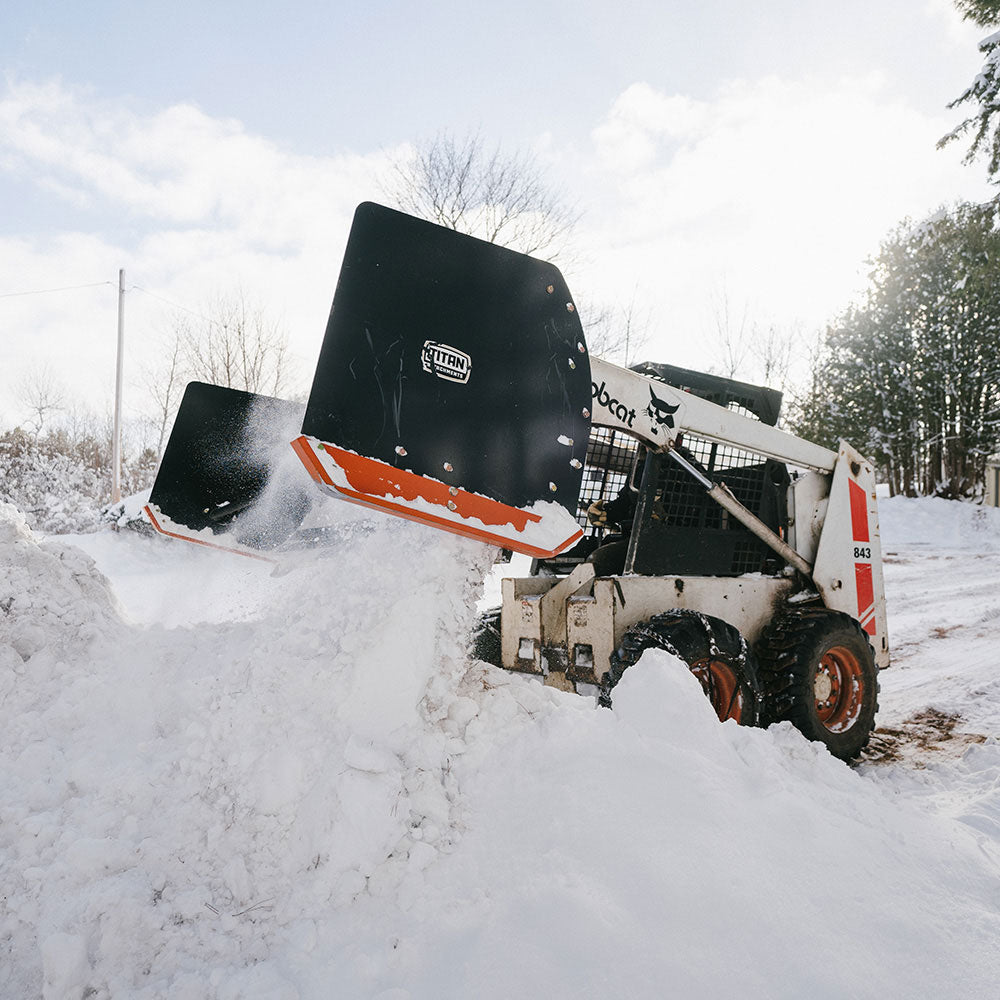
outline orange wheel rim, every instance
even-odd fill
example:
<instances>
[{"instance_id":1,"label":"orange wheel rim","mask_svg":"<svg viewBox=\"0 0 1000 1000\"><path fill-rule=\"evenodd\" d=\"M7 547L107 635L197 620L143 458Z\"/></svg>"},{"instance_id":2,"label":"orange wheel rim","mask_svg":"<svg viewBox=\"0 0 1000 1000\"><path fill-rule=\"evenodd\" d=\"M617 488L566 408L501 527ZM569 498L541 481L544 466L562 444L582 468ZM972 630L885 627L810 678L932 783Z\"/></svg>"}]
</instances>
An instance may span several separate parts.
<instances>
[{"instance_id":1,"label":"orange wheel rim","mask_svg":"<svg viewBox=\"0 0 1000 1000\"><path fill-rule=\"evenodd\" d=\"M743 714L743 695L737 673L731 665L719 660L706 659L694 662L690 668L701 684L717 715L721 721L732 719L740 724Z\"/></svg>"},{"instance_id":2,"label":"orange wheel rim","mask_svg":"<svg viewBox=\"0 0 1000 1000\"><path fill-rule=\"evenodd\" d=\"M857 656L846 648L837 646L827 651L819 661L814 677L814 694L816 715L821 724L830 732L843 732L851 728L859 717L865 694L865 683L861 664Z\"/></svg>"}]
</instances>

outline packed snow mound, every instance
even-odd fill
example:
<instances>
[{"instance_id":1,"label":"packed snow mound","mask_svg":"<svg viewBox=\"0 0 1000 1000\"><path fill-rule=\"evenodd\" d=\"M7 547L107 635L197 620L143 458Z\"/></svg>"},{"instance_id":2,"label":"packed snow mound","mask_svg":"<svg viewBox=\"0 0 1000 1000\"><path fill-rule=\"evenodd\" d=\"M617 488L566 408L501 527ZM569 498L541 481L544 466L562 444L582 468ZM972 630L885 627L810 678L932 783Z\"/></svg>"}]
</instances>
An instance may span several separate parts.
<instances>
[{"instance_id":1,"label":"packed snow mound","mask_svg":"<svg viewBox=\"0 0 1000 1000\"><path fill-rule=\"evenodd\" d=\"M56 648L45 672L5 692L3 726L12 764L0 794L4 820L0 831L5 883L16 880L24 886L12 911L13 962L0 964L0 994L36 996L44 983L63 983L68 995L145 996L214 995L201 971L231 964L230 972L268 956L271 939L308 913L345 903L382 879L397 882L451 847L453 783L447 772L450 745L476 713L456 693L466 667L465 640L491 553L472 542L420 532L402 524L339 547L336 559L305 564L271 583L242 622L177 629L116 627L111 634L97 626L111 618L111 602L91 560L75 549L52 555L6 510L0 552L12 598L4 623L19 662ZM190 580L210 603L223 575ZM200 970L190 981L174 965L184 955Z\"/></svg>"},{"instance_id":2,"label":"packed snow mound","mask_svg":"<svg viewBox=\"0 0 1000 1000\"><path fill-rule=\"evenodd\" d=\"M717 722L697 682L683 664L661 650L649 650L616 687L616 710L591 710L567 695L540 706L529 723L519 715L494 733L490 752L470 750L453 764L469 823L459 849L425 873L425 888L410 914L388 926L409 948L397 981L414 997L731 997L735 980L742 996L774 998L918 995L978 996L999 968L995 953L971 969L966 956L988 952L1000 925L991 888L980 877L983 849L991 853L990 871L997 871L998 842L888 799L884 788L866 780L785 724L765 732ZM1000 767L1000 745L982 749ZM347 995L368 995L361 981ZM817 949L831 961L817 962Z\"/></svg>"},{"instance_id":3,"label":"packed snow mound","mask_svg":"<svg viewBox=\"0 0 1000 1000\"><path fill-rule=\"evenodd\" d=\"M952 500L931 497L915 498L897 496L890 498L880 498L878 506L883 549L896 547L900 545L936 547L946 549L972 549L982 551L1000 551L1000 509Z\"/></svg>"},{"instance_id":4,"label":"packed snow mound","mask_svg":"<svg viewBox=\"0 0 1000 1000\"><path fill-rule=\"evenodd\" d=\"M691 672L664 651L649 650L615 688L615 710L467 659L465 643L492 552L479 544L409 523L382 519L369 530L350 530L327 552L291 560L275 576L259 564L226 555L204 562L182 543L159 545L130 533L108 534L101 544L131 590L140 586L135 553L153 554L157 577L176 559L191 592L192 623L155 624L147 601L141 626L116 619L103 579L84 557L58 556L20 527L0 533L0 565L53 565L36 577L18 570L10 596L43 611L42 648L60 644L46 671L19 677L0 702L6 766L0 789L0 876L8 894L1 921L0 997L260 1000L631 997L731 997L820 998L926 995L991 996L1000 968L994 945L1000 925L993 889L1000 871L1000 831L986 821L1000 814L1000 743L981 744L969 778L981 799L955 817L899 799L892 787L850 769L785 725L762 731L718 723ZM195 616L199 601L217 613Z\"/></svg>"},{"instance_id":5,"label":"packed snow mound","mask_svg":"<svg viewBox=\"0 0 1000 1000\"><path fill-rule=\"evenodd\" d=\"M84 646L118 624L117 607L107 581L97 569L93 560L75 547L57 539L38 544L21 512L10 504L0 503L0 648L0 655L13 664L12 653L24 663L34 659L33 667Z\"/></svg>"}]
</instances>

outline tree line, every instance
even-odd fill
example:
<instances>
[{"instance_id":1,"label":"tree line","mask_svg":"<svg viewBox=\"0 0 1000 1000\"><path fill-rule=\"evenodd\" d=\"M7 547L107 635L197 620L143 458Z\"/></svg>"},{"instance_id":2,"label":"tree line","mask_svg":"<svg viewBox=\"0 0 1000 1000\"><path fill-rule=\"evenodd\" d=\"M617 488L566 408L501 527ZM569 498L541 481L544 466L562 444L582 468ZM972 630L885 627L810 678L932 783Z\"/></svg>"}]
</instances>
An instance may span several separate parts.
<instances>
[{"instance_id":1,"label":"tree line","mask_svg":"<svg viewBox=\"0 0 1000 1000\"><path fill-rule=\"evenodd\" d=\"M941 210L919 224L903 223L886 238L872 264L868 293L827 327L824 348L806 389L797 402L793 428L802 435L831 445L845 437L876 461L893 493L971 498L981 494L987 458L1000 450L1000 236L996 203L964 204Z\"/></svg>"},{"instance_id":2,"label":"tree line","mask_svg":"<svg viewBox=\"0 0 1000 1000\"><path fill-rule=\"evenodd\" d=\"M987 460L1000 449L1000 196L984 204L963 203L940 210L921 222L904 221L884 240L871 268L868 294L829 325L808 385L794 402L793 430L833 445L839 436L851 440L874 459L893 492L967 498L982 496ZM954 0L962 17L992 32L978 44L984 62L969 86L947 107L967 109L966 117L937 143L941 147L966 139L965 163L983 160L990 183L1000 184L1000 31L1000 0Z\"/></svg>"}]
</instances>

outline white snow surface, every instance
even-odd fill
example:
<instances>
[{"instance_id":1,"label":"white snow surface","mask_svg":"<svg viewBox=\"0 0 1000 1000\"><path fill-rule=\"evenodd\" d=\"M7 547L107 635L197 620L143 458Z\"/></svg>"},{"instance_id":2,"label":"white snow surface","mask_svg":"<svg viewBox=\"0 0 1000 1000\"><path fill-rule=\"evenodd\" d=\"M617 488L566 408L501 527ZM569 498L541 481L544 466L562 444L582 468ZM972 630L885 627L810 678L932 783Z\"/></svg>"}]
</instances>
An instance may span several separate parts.
<instances>
[{"instance_id":1,"label":"white snow surface","mask_svg":"<svg viewBox=\"0 0 1000 1000\"><path fill-rule=\"evenodd\" d=\"M666 652L649 651L617 687L615 710L467 659L464 642L484 593L497 589L491 550L477 543L392 518L347 521L339 544L287 557L280 568L127 531L40 540L13 507L0 505L0 887L0 998L242 1000L509 998L993 998L1000 978L1000 589L1000 512L940 501L893 499L880 505L894 665L882 674L882 753L851 769L783 724L764 731L717 723L693 676ZM926 746L907 739L911 717L929 709L956 720L955 738Z\"/></svg>"}]
</instances>

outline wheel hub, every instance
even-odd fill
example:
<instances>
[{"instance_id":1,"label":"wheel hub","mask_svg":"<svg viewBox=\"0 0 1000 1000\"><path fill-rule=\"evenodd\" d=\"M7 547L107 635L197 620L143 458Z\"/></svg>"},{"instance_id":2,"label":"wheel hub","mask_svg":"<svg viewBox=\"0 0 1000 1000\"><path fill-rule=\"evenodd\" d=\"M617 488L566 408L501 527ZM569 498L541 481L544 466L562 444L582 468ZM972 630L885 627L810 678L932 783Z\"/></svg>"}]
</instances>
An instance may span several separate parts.
<instances>
[{"instance_id":1,"label":"wheel hub","mask_svg":"<svg viewBox=\"0 0 1000 1000\"><path fill-rule=\"evenodd\" d=\"M825 702L829 699L833 689L833 682L827 671L822 669L816 673L814 684L814 695L817 702Z\"/></svg>"},{"instance_id":2,"label":"wheel hub","mask_svg":"<svg viewBox=\"0 0 1000 1000\"><path fill-rule=\"evenodd\" d=\"M859 718L864 697L865 683L862 667L856 655L846 647L838 646L829 649L822 657L816 669L813 686L816 716L821 724L831 732L843 732L851 728Z\"/></svg>"}]
</instances>

